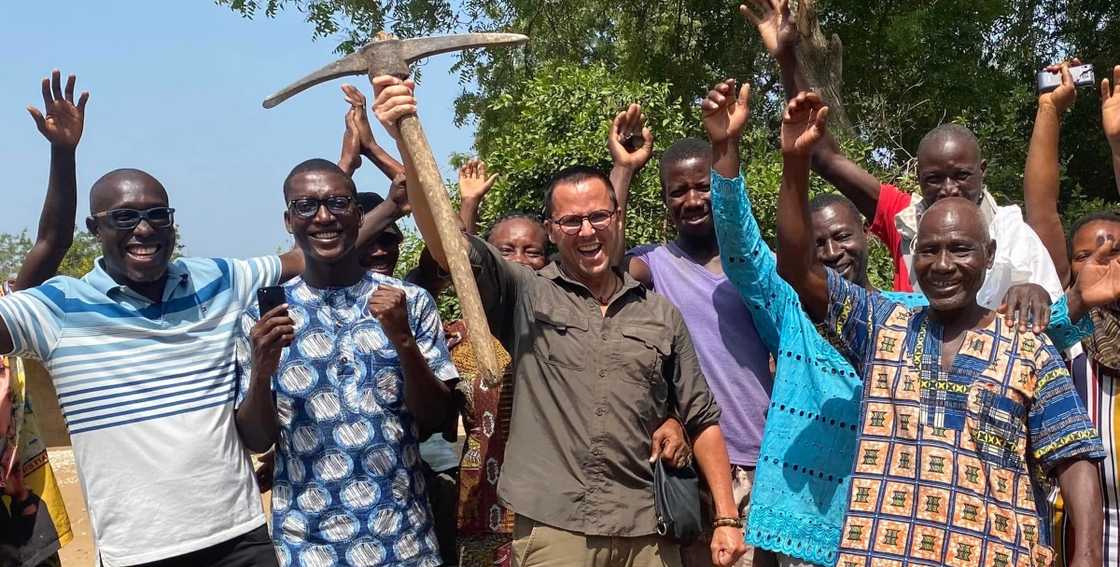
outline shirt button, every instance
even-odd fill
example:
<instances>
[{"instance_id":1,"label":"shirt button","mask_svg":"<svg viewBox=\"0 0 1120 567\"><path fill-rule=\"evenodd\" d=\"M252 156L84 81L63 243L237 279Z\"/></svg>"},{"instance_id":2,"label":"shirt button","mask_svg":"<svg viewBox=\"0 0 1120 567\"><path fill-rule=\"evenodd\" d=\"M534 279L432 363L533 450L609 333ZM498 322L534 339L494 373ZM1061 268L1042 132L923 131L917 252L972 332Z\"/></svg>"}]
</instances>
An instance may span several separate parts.
<instances>
[{"instance_id":1,"label":"shirt button","mask_svg":"<svg viewBox=\"0 0 1120 567\"><path fill-rule=\"evenodd\" d=\"M349 362L348 357L344 356L343 355L340 359L340 361L342 364L346 364Z\"/></svg>"},{"instance_id":2,"label":"shirt button","mask_svg":"<svg viewBox=\"0 0 1120 567\"><path fill-rule=\"evenodd\" d=\"M602 451L601 450L601 449L597 447L592 450L592 454L596 456L600 456Z\"/></svg>"},{"instance_id":3,"label":"shirt button","mask_svg":"<svg viewBox=\"0 0 1120 567\"><path fill-rule=\"evenodd\" d=\"M606 375L606 371L605 369L601 369L599 372L599 376L601 377L605 377Z\"/></svg>"},{"instance_id":4,"label":"shirt button","mask_svg":"<svg viewBox=\"0 0 1120 567\"><path fill-rule=\"evenodd\" d=\"M600 407L595 410L596 415L600 416L605 415L606 411L606 409L602 407Z\"/></svg>"},{"instance_id":5,"label":"shirt button","mask_svg":"<svg viewBox=\"0 0 1120 567\"><path fill-rule=\"evenodd\" d=\"M602 333L601 337L603 341L607 341L608 339L608 333L604 332L605 333Z\"/></svg>"}]
</instances>

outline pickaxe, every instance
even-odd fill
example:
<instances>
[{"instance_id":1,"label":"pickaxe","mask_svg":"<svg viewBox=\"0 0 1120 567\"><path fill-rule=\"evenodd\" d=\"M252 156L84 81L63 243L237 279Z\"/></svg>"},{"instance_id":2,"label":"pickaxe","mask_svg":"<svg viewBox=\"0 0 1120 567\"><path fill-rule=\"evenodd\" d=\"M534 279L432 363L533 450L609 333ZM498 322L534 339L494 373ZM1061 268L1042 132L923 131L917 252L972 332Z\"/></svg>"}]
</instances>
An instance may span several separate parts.
<instances>
[{"instance_id":1,"label":"pickaxe","mask_svg":"<svg viewBox=\"0 0 1120 567\"><path fill-rule=\"evenodd\" d=\"M483 382L488 385L497 385L499 377L497 359L490 337L489 328L458 221L446 192L438 166L417 116L402 117L398 124L400 135L418 176L427 203L435 219L440 239L469 332L469 336ZM374 77L389 74L403 79L410 75L410 64L420 59L445 52L499 45L519 45L527 42L529 37L518 34L496 33L474 33L402 40L385 37L366 45L356 52L330 64L288 86L264 101L264 108L272 108L292 96L315 85L341 77L367 73L371 81Z\"/></svg>"}]
</instances>

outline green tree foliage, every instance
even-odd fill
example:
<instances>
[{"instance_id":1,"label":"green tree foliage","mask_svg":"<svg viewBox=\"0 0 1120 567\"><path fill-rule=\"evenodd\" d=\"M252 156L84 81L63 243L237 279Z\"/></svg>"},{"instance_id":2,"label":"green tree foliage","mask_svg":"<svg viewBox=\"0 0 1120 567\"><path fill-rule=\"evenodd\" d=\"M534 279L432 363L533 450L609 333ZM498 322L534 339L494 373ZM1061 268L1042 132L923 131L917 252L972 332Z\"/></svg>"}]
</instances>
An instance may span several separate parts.
<instances>
[{"instance_id":1,"label":"green tree foliage","mask_svg":"<svg viewBox=\"0 0 1120 567\"><path fill-rule=\"evenodd\" d=\"M100 244L92 234L82 229L74 232L73 242L58 270L58 275L80 278L92 270L96 259L102 255ZM6 279L15 278L25 257L32 248L34 242L25 230L17 234L0 233L0 274ZM184 246L178 241L172 258L181 257Z\"/></svg>"},{"instance_id":2,"label":"green tree foliage","mask_svg":"<svg viewBox=\"0 0 1120 567\"><path fill-rule=\"evenodd\" d=\"M74 242L64 258L57 274L79 278L93 269L94 261L101 255L100 246L94 237L85 231L76 231L74 237ZM24 258L34 245L26 230L18 234L0 234L0 273L6 278L14 278L19 270Z\"/></svg>"},{"instance_id":3,"label":"green tree foliage","mask_svg":"<svg viewBox=\"0 0 1120 567\"><path fill-rule=\"evenodd\" d=\"M867 148L864 161L903 174L909 171L918 139L933 126L944 121L962 121L980 132L990 166L989 186L1005 200L1020 201L1021 174L1034 113L1033 78L1037 68L1073 54L1096 66L1098 77L1120 61L1120 13L1113 0L945 0L934 2L889 0L815 0L824 31L843 41L843 91L847 113L857 128L857 145ZM599 64L610 70L613 79L661 85L662 101L644 100L649 106L678 107L682 118L712 83L729 75L753 82L759 115L768 117L771 132L776 132L777 73L752 30L735 11L736 0L610 0L459 0L217 0L248 17L294 8L305 14L317 38L342 38L337 48L344 53L368 41L376 30L387 29L403 37L436 33L501 30L527 33L532 39L526 49L465 52L457 63L465 86L475 79L478 88L462 92L456 102L460 120L478 119L478 143L483 156L510 117L497 102L523 87L533 77L555 73L558 66ZM1107 146L1100 132L1097 94L1086 89L1065 123L1062 136L1064 207L1076 196L1115 200ZM693 128L685 123L673 129Z\"/></svg>"}]
</instances>

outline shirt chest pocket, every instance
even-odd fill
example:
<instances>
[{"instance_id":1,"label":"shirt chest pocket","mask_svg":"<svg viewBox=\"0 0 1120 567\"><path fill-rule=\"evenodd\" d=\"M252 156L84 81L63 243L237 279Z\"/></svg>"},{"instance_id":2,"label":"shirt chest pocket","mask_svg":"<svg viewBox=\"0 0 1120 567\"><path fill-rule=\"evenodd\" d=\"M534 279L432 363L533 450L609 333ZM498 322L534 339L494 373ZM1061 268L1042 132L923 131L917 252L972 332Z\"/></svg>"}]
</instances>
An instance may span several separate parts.
<instances>
[{"instance_id":1,"label":"shirt chest pocket","mask_svg":"<svg viewBox=\"0 0 1120 567\"><path fill-rule=\"evenodd\" d=\"M978 456L984 461L1005 469L1022 470L1026 449L1027 398L1015 388L1004 387L992 382L978 380L969 387L967 411L967 433L975 445Z\"/></svg>"},{"instance_id":2,"label":"shirt chest pocket","mask_svg":"<svg viewBox=\"0 0 1120 567\"><path fill-rule=\"evenodd\" d=\"M587 347L588 327L585 318L570 309L563 308L546 311L534 308L535 337L533 348L538 360L546 364L567 369L580 370L586 367L588 357L595 354Z\"/></svg>"},{"instance_id":3,"label":"shirt chest pocket","mask_svg":"<svg viewBox=\"0 0 1120 567\"><path fill-rule=\"evenodd\" d=\"M649 385L659 385L664 383L663 365L671 352L671 339L661 325L651 323L647 325L627 325L620 328L622 338L620 348L615 352L621 372L621 378Z\"/></svg>"}]
</instances>

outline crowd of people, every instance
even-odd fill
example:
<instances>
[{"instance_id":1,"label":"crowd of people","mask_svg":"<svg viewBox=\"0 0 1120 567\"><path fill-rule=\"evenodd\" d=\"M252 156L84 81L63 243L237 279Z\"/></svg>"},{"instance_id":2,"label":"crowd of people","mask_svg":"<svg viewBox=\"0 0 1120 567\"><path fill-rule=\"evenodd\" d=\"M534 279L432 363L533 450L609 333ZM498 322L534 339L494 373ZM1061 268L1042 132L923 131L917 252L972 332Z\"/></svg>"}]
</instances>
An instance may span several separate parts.
<instances>
[{"instance_id":1,"label":"crowd of people","mask_svg":"<svg viewBox=\"0 0 1120 567\"><path fill-rule=\"evenodd\" d=\"M434 297L451 287L446 249L396 126L419 107L411 79L375 76L372 111L395 143L400 162L375 141L362 91L345 85L346 125L340 160L310 159L295 166L283 183L284 222L296 245L288 253L245 260L176 257L175 210L162 183L141 169L112 170L93 182L85 226L100 242L102 256L82 279L54 276L72 240L76 213L76 158L89 96L56 71L41 83L45 109L28 108L51 147L50 178L35 245L0 302L0 389L0 486L0 565L58 565L58 524L24 479L46 465L45 451L28 449L34 415L18 370L21 359L40 360L50 376L69 430L100 566L440 566L981 566L1120 565L1120 521L1114 422L1120 379L1120 213L1101 210L1064 227L1058 208L1060 119L1079 97L1066 62L1046 69L1062 78L1059 88L1041 94L1024 174L1024 208L999 204L983 182L986 164L978 138L961 124L938 125L917 146L917 194L881 181L846 156L828 131L829 106L808 86L794 53L798 39L786 0L759 0L743 11L780 67L786 102L779 135L783 161L774 252L762 237L739 145L749 118L750 87L730 79L714 85L700 103L707 139L685 138L666 145L657 173L674 240L626 249L629 186L653 156L654 138L637 103L617 114L609 129L610 172L579 164L557 171L545 189L540 212L503 215L479 234L479 207L498 176L477 159L459 168L461 233L490 327L470 330L464 321L441 321ZM696 503L706 529L692 540L671 537L655 496L654 465L698 472L705 490ZM1120 185L1120 70L1100 82L1103 128ZM403 234L394 223L409 214L427 245L416 268L396 279ZM869 232L884 243L896 269L892 289L875 289L868 276ZM358 191L351 175L368 159L392 181L385 197ZM498 354L500 377L482 371L467 335L485 331ZM284 303L262 309L257 290L280 285ZM811 171L837 190L809 199ZM269 522L260 494L271 492Z\"/></svg>"}]
</instances>

